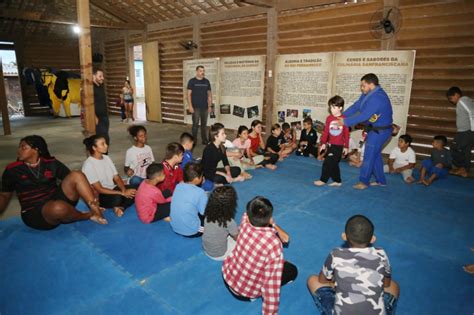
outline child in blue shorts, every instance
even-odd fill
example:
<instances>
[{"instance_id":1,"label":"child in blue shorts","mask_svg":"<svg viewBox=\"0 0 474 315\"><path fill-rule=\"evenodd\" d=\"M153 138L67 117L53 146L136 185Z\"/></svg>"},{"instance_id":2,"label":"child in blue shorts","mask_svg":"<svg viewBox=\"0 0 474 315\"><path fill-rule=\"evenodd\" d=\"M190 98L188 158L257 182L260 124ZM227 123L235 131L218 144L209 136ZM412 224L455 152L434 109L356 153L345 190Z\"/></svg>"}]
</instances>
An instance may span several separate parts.
<instances>
[{"instance_id":1,"label":"child in blue shorts","mask_svg":"<svg viewBox=\"0 0 474 315\"><path fill-rule=\"evenodd\" d=\"M373 233L374 227L371 221L363 215L354 215L346 221L345 230L341 238L348 243L348 247L335 248L328 256L319 275L313 275L308 278L307 284L316 305L322 315L337 314L359 314L370 315L395 314L396 304L399 294L399 285L391 279L391 267L385 251L381 248L376 248L372 246L376 239Z\"/></svg>"},{"instance_id":2,"label":"child in blue shorts","mask_svg":"<svg viewBox=\"0 0 474 315\"><path fill-rule=\"evenodd\" d=\"M452 159L450 151L445 148L447 142L447 138L442 135L438 135L433 138L432 144L433 148L430 158L423 161L420 173L420 178L418 182L423 184L427 186L431 185L434 180L438 178L443 178L447 176L450 167L452 163ZM428 175L428 179L424 178Z\"/></svg>"}]
</instances>

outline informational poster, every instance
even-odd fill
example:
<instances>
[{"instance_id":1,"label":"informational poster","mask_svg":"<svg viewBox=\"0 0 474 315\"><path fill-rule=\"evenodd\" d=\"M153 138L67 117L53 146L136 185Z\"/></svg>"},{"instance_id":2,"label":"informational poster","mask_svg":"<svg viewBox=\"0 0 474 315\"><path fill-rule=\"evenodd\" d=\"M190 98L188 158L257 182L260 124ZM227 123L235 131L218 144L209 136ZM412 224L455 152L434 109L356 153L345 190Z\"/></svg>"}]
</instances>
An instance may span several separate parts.
<instances>
[{"instance_id":1,"label":"informational poster","mask_svg":"<svg viewBox=\"0 0 474 315\"><path fill-rule=\"evenodd\" d=\"M327 106L328 97L331 93L332 85L333 53L316 53L310 54L278 55L276 58L276 64L274 106L274 117L273 121L281 124L285 122L289 123L296 131L298 136L301 130L303 119L309 116L323 122L328 113Z\"/></svg>"},{"instance_id":2,"label":"informational poster","mask_svg":"<svg viewBox=\"0 0 474 315\"><path fill-rule=\"evenodd\" d=\"M392 105L393 113L393 122L401 127L399 135L405 134L412 83L415 55L415 51L369 51L367 52L339 52L335 54L334 71L334 94L338 94L344 98L347 107L353 104L361 95L360 88L360 80L362 76L368 73L375 73L379 79L380 86L385 90L389 97ZM383 153L389 153L397 145L398 137L394 137L384 148Z\"/></svg>"},{"instance_id":3,"label":"informational poster","mask_svg":"<svg viewBox=\"0 0 474 315\"><path fill-rule=\"evenodd\" d=\"M394 123L401 127L399 135L405 132L414 69L415 51L368 51L366 52L346 52L311 54L280 55L276 57L275 78L275 99L273 120L280 123L287 122L297 129L301 128L301 121L308 116L323 123L329 113L327 102L334 94L344 97L346 109L354 103L361 95L360 86L360 78L367 73L373 73L378 76L380 85L387 93L392 103ZM397 138L393 138L384 149L384 153L390 152L397 142ZM357 143L360 139L361 132L354 132L350 134Z\"/></svg>"},{"instance_id":4,"label":"informational poster","mask_svg":"<svg viewBox=\"0 0 474 315\"><path fill-rule=\"evenodd\" d=\"M241 57L234 57L222 58L220 61L220 101L216 109L218 116L218 121L223 124L227 128L236 129L241 125L245 125L249 126L251 122L256 119L262 120L264 85L265 63L265 56L245 56Z\"/></svg>"},{"instance_id":5,"label":"informational poster","mask_svg":"<svg viewBox=\"0 0 474 315\"><path fill-rule=\"evenodd\" d=\"M188 81L196 76L196 67L200 65L204 67L205 71L205 77L210 81L212 94L212 103L214 104L214 108L219 102L219 58L211 58L207 59L203 59L187 60L183 61L183 90L184 108L183 106L184 114L184 123L188 124L192 124L192 116L188 109L187 89ZM213 124L213 123L217 122L217 112L219 111L214 110L215 116L210 114L207 121L208 126Z\"/></svg>"}]
</instances>

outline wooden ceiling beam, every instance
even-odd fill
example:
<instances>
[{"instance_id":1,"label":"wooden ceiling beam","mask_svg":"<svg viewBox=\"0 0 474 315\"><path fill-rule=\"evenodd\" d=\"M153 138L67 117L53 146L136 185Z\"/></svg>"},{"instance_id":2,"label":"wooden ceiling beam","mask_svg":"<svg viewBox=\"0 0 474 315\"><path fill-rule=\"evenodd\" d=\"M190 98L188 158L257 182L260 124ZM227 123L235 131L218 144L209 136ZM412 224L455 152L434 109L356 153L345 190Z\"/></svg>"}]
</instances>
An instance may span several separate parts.
<instances>
[{"instance_id":1,"label":"wooden ceiling beam","mask_svg":"<svg viewBox=\"0 0 474 315\"><path fill-rule=\"evenodd\" d=\"M225 20L229 20L239 18L253 16L267 13L268 8L264 8L251 6L246 6L244 7L240 7L235 9L206 14L207 15L199 15L198 18L200 23L207 23ZM174 20L162 22L160 23L148 24L147 27L148 32L157 31L188 26L191 26L193 23L193 19L188 18Z\"/></svg>"},{"instance_id":2,"label":"wooden ceiling beam","mask_svg":"<svg viewBox=\"0 0 474 315\"><path fill-rule=\"evenodd\" d=\"M29 21L48 23L57 24L61 24L76 25L78 21L73 21L64 17L60 16L43 16L43 13L35 11L20 10L10 9L0 9L0 18L7 19L15 19ZM91 21L91 26L96 27L118 29L143 29L144 25L139 24L123 23L106 22L98 21Z\"/></svg>"},{"instance_id":3,"label":"wooden ceiling beam","mask_svg":"<svg viewBox=\"0 0 474 315\"><path fill-rule=\"evenodd\" d=\"M269 8L275 7L276 1L277 0L235 0L235 2L245 3L248 4L260 7Z\"/></svg>"},{"instance_id":4,"label":"wooden ceiling beam","mask_svg":"<svg viewBox=\"0 0 474 315\"><path fill-rule=\"evenodd\" d=\"M128 14L121 11L115 7L107 4L105 1L99 0L90 0L92 7L96 7L105 12L126 23L137 24L143 24L141 23L137 23L135 19ZM143 26L141 27L144 27L144 23Z\"/></svg>"},{"instance_id":5,"label":"wooden ceiling beam","mask_svg":"<svg viewBox=\"0 0 474 315\"><path fill-rule=\"evenodd\" d=\"M294 0L290 1L280 0L275 0L277 1L276 6L277 11L283 11L301 9L309 7L313 7L341 3L343 3L347 0Z\"/></svg>"}]
</instances>

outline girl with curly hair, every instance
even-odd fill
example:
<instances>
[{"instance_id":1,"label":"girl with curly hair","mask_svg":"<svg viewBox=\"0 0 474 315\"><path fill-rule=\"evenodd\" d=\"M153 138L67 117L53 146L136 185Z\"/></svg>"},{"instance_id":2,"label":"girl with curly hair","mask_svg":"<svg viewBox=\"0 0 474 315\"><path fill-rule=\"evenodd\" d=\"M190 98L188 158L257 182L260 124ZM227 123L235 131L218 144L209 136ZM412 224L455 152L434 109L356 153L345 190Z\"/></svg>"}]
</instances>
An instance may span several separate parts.
<instances>
[{"instance_id":1,"label":"girl with curly hair","mask_svg":"<svg viewBox=\"0 0 474 315\"><path fill-rule=\"evenodd\" d=\"M205 210L204 231L202 238L202 245L207 256L214 260L223 261L232 251L236 244L237 237L239 232L238 227L234 219L236 214L237 196L235 189L231 186L222 186L214 189L210 196Z\"/></svg>"}]
</instances>

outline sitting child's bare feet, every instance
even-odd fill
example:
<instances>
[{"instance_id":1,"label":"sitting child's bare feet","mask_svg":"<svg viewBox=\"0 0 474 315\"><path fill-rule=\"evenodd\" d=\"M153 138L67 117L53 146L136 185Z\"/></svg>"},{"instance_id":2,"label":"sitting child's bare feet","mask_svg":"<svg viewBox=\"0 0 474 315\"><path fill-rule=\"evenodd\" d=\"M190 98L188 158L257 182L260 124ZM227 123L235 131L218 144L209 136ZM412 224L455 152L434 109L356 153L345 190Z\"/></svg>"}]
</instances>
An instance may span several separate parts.
<instances>
[{"instance_id":1,"label":"sitting child's bare feet","mask_svg":"<svg viewBox=\"0 0 474 315\"><path fill-rule=\"evenodd\" d=\"M118 217L122 217L124 213L124 209L121 207L114 207L113 210L116 216Z\"/></svg>"},{"instance_id":2,"label":"sitting child's bare feet","mask_svg":"<svg viewBox=\"0 0 474 315\"><path fill-rule=\"evenodd\" d=\"M165 217L163 220L167 222L171 222L171 218L168 216L169 217Z\"/></svg>"},{"instance_id":3,"label":"sitting child's bare feet","mask_svg":"<svg viewBox=\"0 0 474 315\"><path fill-rule=\"evenodd\" d=\"M431 184L432 182L428 180L424 179L423 178L422 183L426 186L432 185Z\"/></svg>"},{"instance_id":4,"label":"sitting child's bare feet","mask_svg":"<svg viewBox=\"0 0 474 315\"><path fill-rule=\"evenodd\" d=\"M269 169L274 170L278 167L277 166L272 164L268 164L264 166Z\"/></svg>"},{"instance_id":5,"label":"sitting child's bare feet","mask_svg":"<svg viewBox=\"0 0 474 315\"><path fill-rule=\"evenodd\" d=\"M103 213L105 210L105 208L99 206L99 202L96 200L95 200L88 202L88 203L90 210L91 215L89 219L92 221L93 221L100 224L106 224L108 223L106 219L103 217Z\"/></svg>"},{"instance_id":6,"label":"sitting child's bare feet","mask_svg":"<svg viewBox=\"0 0 474 315\"><path fill-rule=\"evenodd\" d=\"M237 177L233 179L233 182L241 182L245 181L246 178L242 175L241 175L237 176Z\"/></svg>"},{"instance_id":7,"label":"sitting child's bare feet","mask_svg":"<svg viewBox=\"0 0 474 315\"><path fill-rule=\"evenodd\" d=\"M409 177L404 181L408 184L412 184L415 180L414 178L410 176L411 177Z\"/></svg>"},{"instance_id":8,"label":"sitting child's bare feet","mask_svg":"<svg viewBox=\"0 0 474 315\"><path fill-rule=\"evenodd\" d=\"M251 179L252 177L252 175L246 172L242 172L241 175L242 177L243 175L244 179Z\"/></svg>"},{"instance_id":9,"label":"sitting child's bare feet","mask_svg":"<svg viewBox=\"0 0 474 315\"><path fill-rule=\"evenodd\" d=\"M474 264L469 264L471 265L464 265L463 267L464 271L470 274L474 274Z\"/></svg>"},{"instance_id":10,"label":"sitting child's bare feet","mask_svg":"<svg viewBox=\"0 0 474 315\"><path fill-rule=\"evenodd\" d=\"M89 218L92 221L103 225L108 224L108 222L104 217L94 214Z\"/></svg>"}]
</instances>

